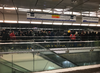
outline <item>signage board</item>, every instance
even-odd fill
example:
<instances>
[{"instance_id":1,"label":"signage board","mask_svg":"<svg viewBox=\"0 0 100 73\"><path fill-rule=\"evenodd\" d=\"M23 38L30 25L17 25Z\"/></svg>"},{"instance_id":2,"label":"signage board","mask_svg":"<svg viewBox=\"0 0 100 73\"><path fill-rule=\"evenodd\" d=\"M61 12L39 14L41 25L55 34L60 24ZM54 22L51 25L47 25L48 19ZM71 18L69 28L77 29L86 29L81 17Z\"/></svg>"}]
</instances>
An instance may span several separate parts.
<instances>
[{"instance_id":1,"label":"signage board","mask_svg":"<svg viewBox=\"0 0 100 73\"><path fill-rule=\"evenodd\" d=\"M49 20L62 21L70 21L75 22L76 20L76 16L74 15L64 15L52 14L48 14L38 13L34 13L28 12L27 15L27 19L31 19L44 20Z\"/></svg>"},{"instance_id":2,"label":"signage board","mask_svg":"<svg viewBox=\"0 0 100 73\"><path fill-rule=\"evenodd\" d=\"M97 23L99 22L99 18L97 17L93 17L83 16L82 18L82 22L86 22Z\"/></svg>"}]
</instances>

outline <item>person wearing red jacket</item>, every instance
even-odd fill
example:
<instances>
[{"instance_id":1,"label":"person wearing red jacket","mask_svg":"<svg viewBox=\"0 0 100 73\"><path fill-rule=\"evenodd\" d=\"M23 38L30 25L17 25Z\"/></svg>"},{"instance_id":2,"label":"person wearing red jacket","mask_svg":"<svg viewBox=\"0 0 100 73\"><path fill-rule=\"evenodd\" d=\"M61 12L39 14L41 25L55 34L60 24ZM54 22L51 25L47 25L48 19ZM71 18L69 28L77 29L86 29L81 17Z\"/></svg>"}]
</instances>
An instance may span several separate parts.
<instances>
[{"instance_id":1,"label":"person wearing red jacket","mask_svg":"<svg viewBox=\"0 0 100 73\"><path fill-rule=\"evenodd\" d=\"M16 38L13 30L11 34L10 32L10 36L9 34L11 40L16 40Z\"/></svg>"},{"instance_id":2,"label":"person wearing red jacket","mask_svg":"<svg viewBox=\"0 0 100 73\"><path fill-rule=\"evenodd\" d=\"M76 39L76 37L74 32L73 31L71 35L70 33L70 37L72 41L75 41Z\"/></svg>"}]
</instances>

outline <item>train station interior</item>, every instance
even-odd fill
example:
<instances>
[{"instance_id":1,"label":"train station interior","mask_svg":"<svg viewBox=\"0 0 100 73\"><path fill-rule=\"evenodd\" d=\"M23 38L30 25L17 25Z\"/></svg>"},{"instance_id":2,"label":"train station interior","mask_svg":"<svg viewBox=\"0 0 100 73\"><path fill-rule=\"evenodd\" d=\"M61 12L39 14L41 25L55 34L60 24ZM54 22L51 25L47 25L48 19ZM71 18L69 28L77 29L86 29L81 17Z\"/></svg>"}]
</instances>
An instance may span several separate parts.
<instances>
[{"instance_id":1,"label":"train station interior","mask_svg":"<svg viewBox=\"0 0 100 73\"><path fill-rule=\"evenodd\" d=\"M100 0L0 0L0 73L100 73Z\"/></svg>"}]
</instances>

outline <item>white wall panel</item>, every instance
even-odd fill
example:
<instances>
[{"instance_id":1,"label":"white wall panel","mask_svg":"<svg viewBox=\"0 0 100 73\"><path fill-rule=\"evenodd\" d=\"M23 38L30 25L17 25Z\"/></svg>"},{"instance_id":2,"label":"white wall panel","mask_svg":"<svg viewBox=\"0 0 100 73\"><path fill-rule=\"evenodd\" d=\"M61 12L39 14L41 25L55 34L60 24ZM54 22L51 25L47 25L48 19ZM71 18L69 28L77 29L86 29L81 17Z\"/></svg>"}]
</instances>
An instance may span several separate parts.
<instances>
[{"instance_id":1,"label":"white wall panel","mask_svg":"<svg viewBox=\"0 0 100 73\"><path fill-rule=\"evenodd\" d=\"M3 16L0 12L0 20L3 20Z\"/></svg>"},{"instance_id":2,"label":"white wall panel","mask_svg":"<svg viewBox=\"0 0 100 73\"><path fill-rule=\"evenodd\" d=\"M17 15L13 14L4 14L5 16L5 20L8 21L17 21Z\"/></svg>"},{"instance_id":3,"label":"white wall panel","mask_svg":"<svg viewBox=\"0 0 100 73\"><path fill-rule=\"evenodd\" d=\"M19 21L30 21L30 19L27 19L26 13L25 15L19 15Z\"/></svg>"}]
</instances>

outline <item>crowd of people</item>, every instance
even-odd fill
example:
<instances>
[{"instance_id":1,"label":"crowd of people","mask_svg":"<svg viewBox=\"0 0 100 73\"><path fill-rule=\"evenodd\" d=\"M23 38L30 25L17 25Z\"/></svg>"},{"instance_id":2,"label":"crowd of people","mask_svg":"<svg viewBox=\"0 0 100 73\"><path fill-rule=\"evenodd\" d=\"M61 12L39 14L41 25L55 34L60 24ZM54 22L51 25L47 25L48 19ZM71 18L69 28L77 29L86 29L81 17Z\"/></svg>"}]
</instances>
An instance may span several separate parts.
<instances>
[{"instance_id":1,"label":"crowd of people","mask_svg":"<svg viewBox=\"0 0 100 73\"><path fill-rule=\"evenodd\" d=\"M32 36L37 36L35 37L40 36L40 37L43 36L41 37L46 36L51 36L49 37L57 36L55 37L59 36L63 36L64 39L71 39L73 41L80 38L80 40L84 41L87 40L100 40L100 32L88 31L80 31L82 32L75 31L71 31L69 30L65 32L66 31L58 31L60 30L52 31L48 31L44 30L36 31L31 30L25 31L17 30L19 31L8 31L4 29L1 31L0 37L1 35L2 38L0 39L5 40L11 40L9 39L14 40L16 40L16 37L23 36L21 38L24 36L29 36L27 37ZM51 38L49 39L53 39L55 38Z\"/></svg>"}]
</instances>

